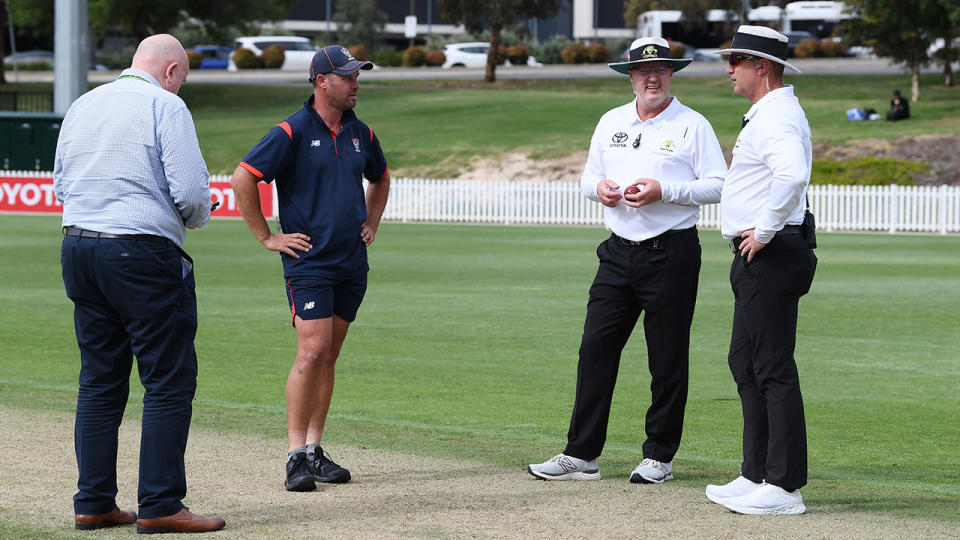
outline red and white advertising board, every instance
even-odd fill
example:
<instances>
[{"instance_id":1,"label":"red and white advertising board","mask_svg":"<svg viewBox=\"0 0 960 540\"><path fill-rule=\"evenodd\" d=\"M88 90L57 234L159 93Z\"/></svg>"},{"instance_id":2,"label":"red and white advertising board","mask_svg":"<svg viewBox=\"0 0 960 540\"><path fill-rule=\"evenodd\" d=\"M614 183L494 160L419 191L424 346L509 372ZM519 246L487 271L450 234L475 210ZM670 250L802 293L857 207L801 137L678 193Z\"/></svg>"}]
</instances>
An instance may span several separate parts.
<instances>
[{"instance_id":1,"label":"red and white advertising board","mask_svg":"<svg viewBox=\"0 0 960 540\"><path fill-rule=\"evenodd\" d=\"M0 176L0 213L58 214L62 212L61 205L56 200L53 189L53 178L48 176ZM228 179L210 179L211 201L220 201L220 206L212 213L212 218L237 218L241 217L232 188ZM272 184L258 183L261 204L265 217L270 218L275 217L275 195Z\"/></svg>"}]
</instances>

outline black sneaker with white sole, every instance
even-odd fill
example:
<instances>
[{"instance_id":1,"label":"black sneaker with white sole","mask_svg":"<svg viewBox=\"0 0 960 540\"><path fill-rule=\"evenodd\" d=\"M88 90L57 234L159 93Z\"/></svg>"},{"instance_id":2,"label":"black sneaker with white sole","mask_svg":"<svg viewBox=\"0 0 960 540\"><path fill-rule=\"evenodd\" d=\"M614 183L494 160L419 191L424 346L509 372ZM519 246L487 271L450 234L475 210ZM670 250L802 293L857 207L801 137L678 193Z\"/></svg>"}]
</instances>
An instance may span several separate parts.
<instances>
[{"instance_id":1,"label":"black sneaker with white sole","mask_svg":"<svg viewBox=\"0 0 960 540\"><path fill-rule=\"evenodd\" d=\"M328 454L318 445L310 447L314 450L307 452L307 461L310 473L315 481L323 483L347 483L351 478L350 472L337 464L330 459Z\"/></svg>"},{"instance_id":2,"label":"black sneaker with white sole","mask_svg":"<svg viewBox=\"0 0 960 540\"><path fill-rule=\"evenodd\" d=\"M295 453L289 457L286 466L286 474L285 489L289 491L311 491L316 489L315 481L310 469L306 451L301 451Z\"/></svg>"}]
</instances>

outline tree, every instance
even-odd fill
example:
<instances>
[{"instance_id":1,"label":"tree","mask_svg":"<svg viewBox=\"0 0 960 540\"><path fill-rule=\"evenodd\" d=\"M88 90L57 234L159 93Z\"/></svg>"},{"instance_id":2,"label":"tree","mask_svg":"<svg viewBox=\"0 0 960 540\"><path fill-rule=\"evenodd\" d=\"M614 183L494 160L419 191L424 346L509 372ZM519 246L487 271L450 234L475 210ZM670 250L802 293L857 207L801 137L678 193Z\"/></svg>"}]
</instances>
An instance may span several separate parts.
<instances>
[{"instance_id":1,"label":"tree","mask_svg":"<svg viewBox=\"0 0 960 540\"><path fill-rule=\"evenodd\" d=\"M211 35L218 36L217 29L233 25L245 27L252 21L277 20L286 14L293 0L274 0L267 2L256 0L233 0L226 5L222 0L154 0L147 2L124 0L88 0L89 17L91 29L95 34L102 36L118 31L139 40L153 34L168 32L184 19L193 19L202 24Z\"/></svg>"},{"instance_id":2,"label":"tree","mask_svg":"<svg viewBox=\"0 0 960 540\"><path fill-rule=\"evenodd\" d=\"M439 0L444 18L464 25L469 32L480 33L486 24L490 29L490 48L488 53L485 77L486 82L496 82L495 75L501 41L501 33L504 27L520 20L537 17L551 17L560 9L561 0Z\"/></svg>"},{"instance_id":3,"label":"tree","mask_svg":"<svg viewBox=\"0 0 960 540\"><path fill-rule=\"evenodd\" d=\"M928 53L933 39L945 34L952 37L954 31L949 27L960 22L960 8L956 8L956 0L919 0L907 2L900 0L847 0L848 7L854 16L841 27L840 34L850 43L861 43L873 47L877 55L887 57L898 63L905 64L911 72L911 101L916 102L920 100L919 69L931 61ZM944 71L949 74L949 67Z\"/></svg>"},{"instance_id":4,"label":"tree","mask_svg":"<svg viewBox=\"0 0 960 540\"><path fill-rule=\"evenodd\" d=\"M370 52L378 48L380 37L388 20L387 14L379 9L375 0L353 0L346 2L337 2L337 12L331 17L337 24L337 39L344 46L359 44L365 45Z\"/></svg>"},{"instance_id":5,"label":"tree","mask_svg":"<svg viewBox=\"0 0 960 540\"><path fill-rule=\"evenodd\" d=\"M638 25L637 19L640 14L649 11L670 9L674 9L675 3L662 0L624 0L624 22L626 27L635 29Z\"/></svg>"},{"instance_id":6,"label":"tree","mask_svg":"<svg viewBox=\"0 0 960 540\"><path fill-rule=\"evenodd\" d=\"M52 49L53 35L53 0L0 0L0 23L2 34L0 38L0 60L7 55L5 44L8 34L11 19L16 35L29 36L38 42L50 44L49 48ZM6 82L3 70L0 68L0 83ZM47 48L49 47L34 47L38 48Z\"/></svg>"},{"instance_id":7,"label":"tree","mask_svg":"<svg viewBox=\"0 0 960 540\"><path fill-rule=\"evenodd\" d=\"M933 36L943 41L943 47L934 53L934 59L943 64L944 86L953 86L952 71L951 63L957 59L957 49L953 45L953 40L960 35L956 28L960 25L960 4L954 0L926 0L933 5L930 10Z\"/></svg>"}]
</instances>

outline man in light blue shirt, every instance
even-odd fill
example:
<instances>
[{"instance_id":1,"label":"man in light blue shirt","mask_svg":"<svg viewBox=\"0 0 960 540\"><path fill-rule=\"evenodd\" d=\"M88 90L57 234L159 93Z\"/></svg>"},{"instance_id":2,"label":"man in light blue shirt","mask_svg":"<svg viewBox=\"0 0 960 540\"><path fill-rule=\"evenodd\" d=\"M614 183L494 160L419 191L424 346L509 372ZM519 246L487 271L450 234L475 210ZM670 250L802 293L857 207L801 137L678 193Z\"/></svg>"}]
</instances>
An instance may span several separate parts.
<instances>
[{"instance_id":1,"label":"man in light blue shirt","mask_svg":"<svg viewBox=\"0 0 960 540\"><path fill-rule=\"evenodd\" d=\"M79 474L78 491L74 498L76 529L92 529L137 523L138 532L205 532L224 528L224 520L193 515L181 502L186 493L184 458L196 386L197 360L194 346L197 318L192 259L181 249L187 228L199 228L209 220L211 209L208 177L190 112L177 94L189 71L186 53L175 37L163 34L146 38L138 47L131 66L114 82L99 87L78 98L69 109L61 127L54 167L54 191L63 208L62 270L67 296L75 303L74 320L81 361L75 430L75 443ZM129 378L135 354L144 390L138 497L139 514L117 508L117 437L129 391Z\"/></svg>"}]
</instances>

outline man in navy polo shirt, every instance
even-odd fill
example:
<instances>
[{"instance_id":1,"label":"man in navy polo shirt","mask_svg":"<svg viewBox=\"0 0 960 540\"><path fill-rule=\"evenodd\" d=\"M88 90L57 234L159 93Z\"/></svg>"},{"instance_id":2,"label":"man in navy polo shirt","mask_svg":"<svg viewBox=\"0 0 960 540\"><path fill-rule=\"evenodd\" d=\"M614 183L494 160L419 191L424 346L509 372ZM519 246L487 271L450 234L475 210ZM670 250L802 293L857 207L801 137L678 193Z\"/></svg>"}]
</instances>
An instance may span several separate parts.
<instances>
[{"instance_id":1,"label":"man in navy polo shirt","mask_svg":"<svg viewBox=\"0 0 960 540\"><path fill-rule=\"evenodd\" d=\"M372 69L372 63L356 60L345 47L331 44L314 54L309 75L314 91L302 109L271 129L243 159L231 179L240 213L257 239L269 250L280 252L284 270L285 285L298 344L296 358L286 384L289 449L285 489L292 491L315 490L315 482L338 483L350 481L350 472L331 461L319 445L333 390L336 361L350 323L354 320L366 289L367 248L373 241L387 201L390 179L386 162L376 135L353 111L357 98L359 69ZM271 233L260 206L257 182L276 180L282 233ZM370 182L365 194L361 179L365 176Z\"/></svg>"}]
</instances>

